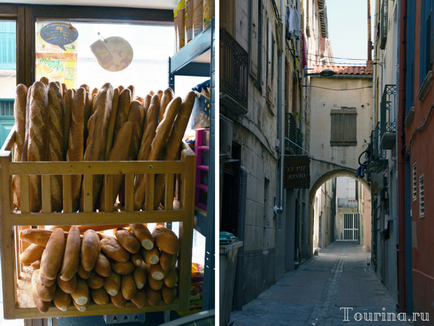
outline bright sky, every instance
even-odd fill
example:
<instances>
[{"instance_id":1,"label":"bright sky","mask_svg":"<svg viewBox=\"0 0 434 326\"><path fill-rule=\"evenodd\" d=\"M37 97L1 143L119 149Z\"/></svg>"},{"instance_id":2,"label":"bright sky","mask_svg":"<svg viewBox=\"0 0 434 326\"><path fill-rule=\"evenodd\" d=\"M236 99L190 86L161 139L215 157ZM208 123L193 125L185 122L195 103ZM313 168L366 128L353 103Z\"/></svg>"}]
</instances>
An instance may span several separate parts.
<instances>
[{"instance_id":1,"label":"bright sky","mask_svg":"<svg viewBox=\"0 0 434 326\"><path fill-rule=\"evenodd\" d=\"M363 59L358 61L345 59L339 59L335 58L335 64L340 65L366 65L367 53L367 0L327 0L326 2L328 19L329 37L331 41L333 53L334 57L344 58ZM375 2L375 0L371 0L371 7ZM371 12L371 18L374 18L372 10Z\"/></svg>"}]
</instances>

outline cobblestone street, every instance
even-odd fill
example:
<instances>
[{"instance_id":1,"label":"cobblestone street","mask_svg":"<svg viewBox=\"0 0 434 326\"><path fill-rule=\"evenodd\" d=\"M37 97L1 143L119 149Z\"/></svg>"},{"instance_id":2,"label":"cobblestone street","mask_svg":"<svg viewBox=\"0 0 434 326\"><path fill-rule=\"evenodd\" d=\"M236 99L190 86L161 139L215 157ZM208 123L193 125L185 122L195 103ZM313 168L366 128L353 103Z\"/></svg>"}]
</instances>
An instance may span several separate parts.
<instances>
[{"instance_id":1,"label":"cobblestone street","mask_svg":"<svg viewBox=\"0 0 434 326\"><path fill-rule=\"evenodd\" d=\"M233 311L229 325L235 326L250 325L321 325L364 325L393 324L410 325L404 319L408 320L408 316L396 313L396 302L389 294L387 290L376 277L367 264L370 260L370 253L363 253L361 246L354 242L334 242L319 254L304 264L296 272L288 272L282 280L254 300L243 307L243 311ZM347 316L343 315L347 310Z\"/></svg>"}]
</instances>

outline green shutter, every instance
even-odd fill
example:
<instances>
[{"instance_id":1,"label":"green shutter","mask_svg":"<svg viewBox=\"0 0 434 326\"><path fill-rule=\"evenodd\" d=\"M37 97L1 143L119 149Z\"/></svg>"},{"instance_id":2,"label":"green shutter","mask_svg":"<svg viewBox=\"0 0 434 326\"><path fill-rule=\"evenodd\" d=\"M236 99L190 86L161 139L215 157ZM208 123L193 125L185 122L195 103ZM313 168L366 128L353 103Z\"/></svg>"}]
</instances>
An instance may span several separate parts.
<instances>
[{"instance_id":1,"label":"green shutter","mask_svg":"<svg viewBox=\"0 0 434 326\"><path fill-rule=\"evenodd\" d=\"M5 70L16 70L16 22L2 21L0 24L0 69Z\"/></svg>"}]
</instances>

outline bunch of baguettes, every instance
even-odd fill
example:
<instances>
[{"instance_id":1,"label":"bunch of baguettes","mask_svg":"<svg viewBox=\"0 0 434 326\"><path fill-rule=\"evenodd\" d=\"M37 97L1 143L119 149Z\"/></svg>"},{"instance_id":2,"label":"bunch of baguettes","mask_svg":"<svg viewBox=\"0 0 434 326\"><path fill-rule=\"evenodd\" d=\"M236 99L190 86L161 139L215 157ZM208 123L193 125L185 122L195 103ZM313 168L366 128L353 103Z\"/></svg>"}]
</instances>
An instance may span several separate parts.
<instances>
[{"instance_id":1,"label":"bunch of baguettes","mask_svg":"<svg viewBox=\"0 0 434 326\"><path fill-rule=\"evenodd\" d=\"M163 226L157 226L151 234L145 224L132 224L124 228L116 228L115 236L97 232L103 226L73 226L69 228L39 229L28 229L20 231L20 239L32 244L20 254L20 262L34 268L31 280L33 300L40 312L45 313L53 303L59 310L66 311L72 302L79 311L85 311L92 301L98 305L105 305L111 301L118 308L124 307L127 301L131 301L139 308L149 305L154 306L165 303L169 304L173 302L177 295L178 274L176 265L179 248L179 240L174 232Z\"/></svg>"},{"instance_id":2,"label":"bunch of baguettes","mask_svg":"<svg viewBox=\"0 0 434 326\"><path fill-rule=\"evenodd\" d=\"M68 89L66 85L55 82L50 82L44 77L29 88L21 84L17 86L14 110L16 135L13 161L87 161L110 160L114 161L137 160L175 160L192 110L195 98L194 92L189 92L184 100L175 96L171 88L155 93L151 92L144 97L135 96L135 87L131 85L126 88L122 86L115 88L108 82L99 89L95 88L91 91L88 85L83 85L76 89ZM29 179L30 195L30 212L38 212L41 208L41 176L30 175ZM62 212L62 176L50 176L50 182L52 211ZM73 211L83 210L83 201L82 176L71 177L72 187L72 201ZM135 179L134 192L134 210L142 209L145 199L146 177L138 174ZM102 175L93 177L93 207L103 210L105 206ZM164 193L165 175L158 175L155 180L154 209L158 208ZM124 176L118 175L113 180L113 197L122 199ZM13 180L13 202L15 207L20 209L20 179L16 176Z\"/></svg>"}]
</instances>

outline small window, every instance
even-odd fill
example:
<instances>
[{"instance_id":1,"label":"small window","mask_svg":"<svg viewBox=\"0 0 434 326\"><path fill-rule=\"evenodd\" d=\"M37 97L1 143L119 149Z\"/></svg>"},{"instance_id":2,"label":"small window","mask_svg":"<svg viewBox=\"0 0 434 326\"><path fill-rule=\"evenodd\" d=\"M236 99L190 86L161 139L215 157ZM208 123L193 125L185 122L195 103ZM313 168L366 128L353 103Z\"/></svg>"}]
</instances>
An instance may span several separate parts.
<instances>
[{"instance_id":1,"label":"small window","mask_svg":"<svg viewBox=\"0 0 434 326\"><path fill-rule=\"evenodd\" d=\"M417 198L417 162L414 162L413 167L413 200L416 200Z\"/></svg>"},{"instance_id":2,"label":"small window","mask_svg":"<svg viewBox=\"0 0 434 326\"><path fill-rule=\"evenodd\" d=\"M330 142L331 146L357 146L357 110L354 108L349 108L343 107L342 109L336 110L331 110L331 138Z\"/></svg>"},{"instance_id":3,"label":"small window","mask_svg":"<svg viewBox=\"0 0 434 326\"><path fill-rule=\"evenodd\" d=\"M419 192L420 198L419 203L420 213L419 217L421 218L425 216L424 196L424 175L422 174L419 179Z\"/></svg>"}]
</instances>

